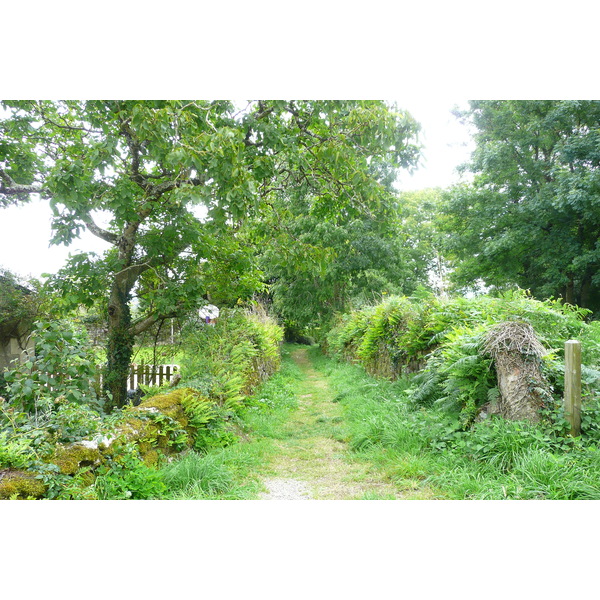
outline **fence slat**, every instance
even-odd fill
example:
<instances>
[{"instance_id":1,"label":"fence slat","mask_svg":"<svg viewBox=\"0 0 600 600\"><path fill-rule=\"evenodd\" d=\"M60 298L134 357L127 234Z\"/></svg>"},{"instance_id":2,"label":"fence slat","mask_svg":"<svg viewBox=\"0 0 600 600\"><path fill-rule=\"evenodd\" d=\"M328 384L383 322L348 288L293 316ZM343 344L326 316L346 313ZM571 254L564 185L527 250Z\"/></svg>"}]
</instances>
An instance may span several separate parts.
<instances>
[{"instance_id":1,"label":"fence slat","mask_svg":"<svg viewBox=\"0 0 600 600\"><path fill-rule=\"evenodd\" d=\"M152 368L150 365L136 364L131 364L127 381L128 389L136 389L140 384L150 386L161 385L166 382L170 382L179 369L178 365L158 365ZM104 379L101 370L96 375L93 383L98 390L102 389ZM50 383L46 383L46 387L52 391L53 387ZM58 377L55 373L54 377Z\"/></svg>"}]
</instances>

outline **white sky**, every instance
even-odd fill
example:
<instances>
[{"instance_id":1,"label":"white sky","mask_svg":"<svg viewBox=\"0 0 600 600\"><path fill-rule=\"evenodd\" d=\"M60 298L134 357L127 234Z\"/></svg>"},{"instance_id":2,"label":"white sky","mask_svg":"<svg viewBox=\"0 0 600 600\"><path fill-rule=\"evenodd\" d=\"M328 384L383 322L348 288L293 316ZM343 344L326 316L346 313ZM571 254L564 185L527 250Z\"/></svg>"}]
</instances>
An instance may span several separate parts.
<instances>
[{"instance_id":1,"label":"white sky","mask_svg":"<svg viewBox=\"0 0 600 600\"><path fill-rule=\"evenodd\" d=\"M100 253L110 246L87 231L68 248L61 246L49 246L51 213L47 204L41 201L33 201L25 205L0 209L0 265L22 276L41 277L42 273L53 273L62 267L70 252L91 250ZM460 125L450 111L456 104L465 108L466 100L453 102L429 100L404 102L400 100L398 106L409 111L423 127L418 140L424 145L422 164L415 173L401 172L397 187L401 190L412 190L430 187L445 187L457 181L456 167L467 159L471 148L468 131Z\"/></svg>"}]
</instances>

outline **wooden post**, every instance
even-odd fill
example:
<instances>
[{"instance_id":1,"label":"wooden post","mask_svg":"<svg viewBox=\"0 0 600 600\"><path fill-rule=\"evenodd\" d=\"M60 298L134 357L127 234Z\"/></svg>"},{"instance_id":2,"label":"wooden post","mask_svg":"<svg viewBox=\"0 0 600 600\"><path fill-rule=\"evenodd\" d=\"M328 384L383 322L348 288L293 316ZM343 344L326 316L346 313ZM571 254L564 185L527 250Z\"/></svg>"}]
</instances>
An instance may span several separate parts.
<instances>
[{"instance_id":1,"label":"wooden post","mask_svg":"<svg viewBox=\"0 0 600 600\"><path fill-rule=\"evenodd\" d=\"M579 437L581 429L581 343L576 340L570 340L565 343L565 376L564 399L564 407L565 417L570 425L570 435Z\"/></svg>"}]
</instances>

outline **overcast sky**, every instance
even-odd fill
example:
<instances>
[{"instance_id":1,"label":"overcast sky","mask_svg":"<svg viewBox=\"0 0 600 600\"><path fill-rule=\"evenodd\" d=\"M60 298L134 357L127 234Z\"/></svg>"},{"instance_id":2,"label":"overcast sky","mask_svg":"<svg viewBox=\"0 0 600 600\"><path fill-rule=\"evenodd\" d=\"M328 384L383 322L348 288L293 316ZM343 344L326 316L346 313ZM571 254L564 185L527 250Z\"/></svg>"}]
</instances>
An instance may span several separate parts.
<instances>
[{"instance_id":1,"label":"overcast sky","mask_svg":"<svg viewBox=\"0 0 600 600\"><path fill-rule=\"evenodd\" d=\"M22 276L41 277L42 273L53 273L62 267L70 252L78 250L102 252L110 246L86 231L71 247L55 246L49 247L51 211L45 202L34 201L24 206L0 209L0 265ZM412 175L407 172L400 173L397 187L401 190L412 190L430 187L446 187L457 181L456 167L467 159L472 148L468 132L450 112L455 105L466 107L466 100L452 101L429 99L424 101L412 100L408 102L398 101L398 106L409 111L423 127L418 140L424 145L421 167Z\"/></svg>"}]
</instances>

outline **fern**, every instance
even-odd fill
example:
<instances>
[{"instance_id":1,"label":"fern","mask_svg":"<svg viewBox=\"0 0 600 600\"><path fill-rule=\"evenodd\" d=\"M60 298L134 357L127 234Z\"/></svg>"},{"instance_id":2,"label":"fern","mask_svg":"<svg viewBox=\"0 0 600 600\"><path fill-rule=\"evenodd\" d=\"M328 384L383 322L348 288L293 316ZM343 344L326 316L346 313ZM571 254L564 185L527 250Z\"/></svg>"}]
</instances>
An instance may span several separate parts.
<instances>
[{"instance_id":1,"label":"fern","mask_svg":"<svg viewBox=\"0 0 600 600\"><path fill-rule=\"evenodd\" d=\"M199 394L190 392L182 396L181 403L191 426L198 429L203 427L216 418L218 414L213 402Z\"/></svg>"}]
</instances>

